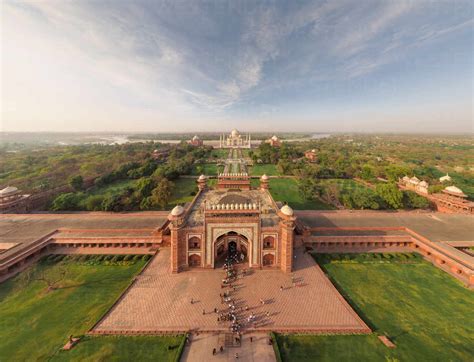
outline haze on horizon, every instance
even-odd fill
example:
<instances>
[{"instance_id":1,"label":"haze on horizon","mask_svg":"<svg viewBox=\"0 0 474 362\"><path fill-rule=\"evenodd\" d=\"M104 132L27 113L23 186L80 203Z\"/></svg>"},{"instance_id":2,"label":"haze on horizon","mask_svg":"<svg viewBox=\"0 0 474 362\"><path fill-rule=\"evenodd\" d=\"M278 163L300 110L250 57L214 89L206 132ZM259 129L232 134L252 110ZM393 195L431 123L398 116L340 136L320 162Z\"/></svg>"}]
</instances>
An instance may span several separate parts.
<instances>
[{"instance_id":1,"label":"haze on horizon","mask_svg":"<svg viewBox=\"0 0 474 362\"><path fill-rule=\"evenodd\" d=\"M473 4L468 1L381 1L377 0L347 1L141 1L17 1L1 1L1 114L0 131L166 132L209 131L236 128L251 131L378 132L473 133Z\"/></svg>"}]
</instances>

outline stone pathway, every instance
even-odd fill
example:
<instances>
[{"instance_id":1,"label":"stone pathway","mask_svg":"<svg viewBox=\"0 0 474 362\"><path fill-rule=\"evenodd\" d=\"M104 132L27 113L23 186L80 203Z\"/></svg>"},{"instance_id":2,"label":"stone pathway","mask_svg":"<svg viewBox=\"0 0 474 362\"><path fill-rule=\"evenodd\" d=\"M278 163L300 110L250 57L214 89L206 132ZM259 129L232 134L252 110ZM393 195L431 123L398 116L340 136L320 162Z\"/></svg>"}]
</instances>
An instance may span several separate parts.
<instances>
[{"instance_id":1,"label":"stone pathway","mask_svg":"<svg viewBox=\"0 0 474 362\"><path fill-rule=\"evenodd\" d=\"M303 252L299 246L296 250L295 270L293 274L296 285L292 285L291 275L275 270L251 270L248 275L234 283L236 290L233 296L238 312L246 318L251 312L256 318L255 325L245 325L242 332L267 331L346 333L367 333L369 329L337 291L311 257ZM104 333L133 332L148 332L223 331L228 331L229 322L218 322L214 308L223 309L219 295L225 291L220 286L224 274L222 270L209 270L185 272L177 274L169 274L169 265L170 251L166 247L152 260L150 265L138 278L136 282L98 325L94 328L94 332ZM261 304L262 298L266 304Z\"/></svg>"},{"instance_id":2,"label":"stone pathway","mask_svg":"<svg viewBox=\"0 0 474 362\"><path fill-rule=\"evenodd\" d=\"M220 345L219 342L221 339L217 333L208 333L204 334L194 335L191 338L191 343L187 345L181 358L181 361L190 362L216 361L272 362L276 361L273 346L268 343L269 337L264 333L249 334L242 336L242 343L240 347L236 347L224 348L224 352L219 352ZM214 347L218 351L216 355L211 354ZM250 337L254 340L250 343ZM236 352L238 355L238 359L236 359Z\"/></svg>"}]
</instances>

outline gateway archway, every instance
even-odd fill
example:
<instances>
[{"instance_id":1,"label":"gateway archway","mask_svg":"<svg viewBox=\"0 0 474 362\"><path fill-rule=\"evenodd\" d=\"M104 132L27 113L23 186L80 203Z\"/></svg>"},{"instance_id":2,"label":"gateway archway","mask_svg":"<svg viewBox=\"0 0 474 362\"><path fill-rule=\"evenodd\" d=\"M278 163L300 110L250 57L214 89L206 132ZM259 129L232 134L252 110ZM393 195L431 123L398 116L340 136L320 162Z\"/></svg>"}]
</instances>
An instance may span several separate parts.
<instances>
[{"instance_id":1,"label":"gateway archway","mask_svg":"<svg viewBox=\"0 0 474 362\"><path fill-rule=\"evenodd\" d=\"M249 263L249 240L244 236L234 231L230 231L218 237L214 243L213 253L214 257L214 267L221 267L225 263L226 259L231 258L243 264L245 263Z\"/></svg>"}]
</instances>

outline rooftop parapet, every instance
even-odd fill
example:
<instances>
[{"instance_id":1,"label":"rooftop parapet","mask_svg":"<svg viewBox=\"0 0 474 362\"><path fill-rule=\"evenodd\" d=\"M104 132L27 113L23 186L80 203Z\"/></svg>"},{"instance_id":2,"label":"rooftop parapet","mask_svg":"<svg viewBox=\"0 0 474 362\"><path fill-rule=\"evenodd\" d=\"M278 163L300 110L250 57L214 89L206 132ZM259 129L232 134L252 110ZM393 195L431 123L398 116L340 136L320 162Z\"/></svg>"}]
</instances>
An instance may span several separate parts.
<instances>
[{"instance_id":1,"label":"rooftop parapet","mask_svg":"<svg viewBox=\"0 0 474 362\"><path fill-rule=\"evenodd\" d=\"M234 212L255 213L259 213L261 209L261 205L256 203L217 203L215 204L207 203L204 208L206 213L230 213Z\"/></svg>"}]
</instances>

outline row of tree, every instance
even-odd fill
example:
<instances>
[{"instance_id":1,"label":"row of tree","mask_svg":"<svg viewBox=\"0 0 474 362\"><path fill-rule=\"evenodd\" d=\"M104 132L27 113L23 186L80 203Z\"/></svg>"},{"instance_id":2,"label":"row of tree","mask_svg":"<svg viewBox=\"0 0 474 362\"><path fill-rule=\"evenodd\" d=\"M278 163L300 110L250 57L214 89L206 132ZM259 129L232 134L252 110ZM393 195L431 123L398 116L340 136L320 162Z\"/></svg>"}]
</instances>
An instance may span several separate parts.
<instances>
[{"instance_id":1,"label":"row of tree","mask_svg":"<svg viewBox=\"0 0 474 362\"><path fill-rule=\"evenodd\" d=\"M425 209L430 207L429 201L425 198L411 191L403 191L399 189L395 183L380 183L376 185L375 190L365 187L358 187L351 190L341 190L337 183L323 183L316 179L304 178L299 180L298 185L300 193L305 200L312 200L321 199L336 206L343 206L350 209L371 209L375 210L382 209Z\"/></svg>"}]
</instances>

